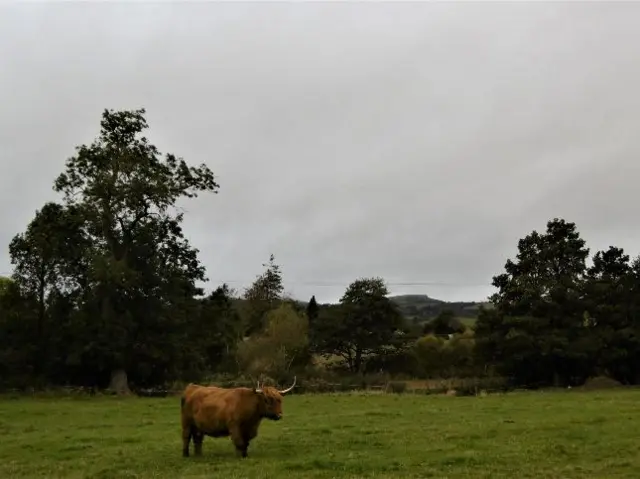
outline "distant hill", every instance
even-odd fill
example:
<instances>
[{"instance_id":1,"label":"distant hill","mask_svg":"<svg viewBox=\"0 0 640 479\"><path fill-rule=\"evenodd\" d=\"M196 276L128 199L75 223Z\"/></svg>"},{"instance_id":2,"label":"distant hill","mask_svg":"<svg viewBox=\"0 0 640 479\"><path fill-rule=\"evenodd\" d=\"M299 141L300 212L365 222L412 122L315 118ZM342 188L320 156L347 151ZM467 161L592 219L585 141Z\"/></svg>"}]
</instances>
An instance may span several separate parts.
<instances>
[{"instance_id":1,"label":"distant hill","mask_svg":"<svg viewBox=\"0 0 640 479\"><path fill-rule=\"evenodd\" d=\"M432 298L427 295L408 294L408 295L389 296L391 300L396 303L402 314L407 318L419 322L434 318L439 315L442 311L451 310L456 317L474 319L477 317L479 308L483 304L486 308L491 303L485 302L448 302Z\"/></svg>"}]
</instances>

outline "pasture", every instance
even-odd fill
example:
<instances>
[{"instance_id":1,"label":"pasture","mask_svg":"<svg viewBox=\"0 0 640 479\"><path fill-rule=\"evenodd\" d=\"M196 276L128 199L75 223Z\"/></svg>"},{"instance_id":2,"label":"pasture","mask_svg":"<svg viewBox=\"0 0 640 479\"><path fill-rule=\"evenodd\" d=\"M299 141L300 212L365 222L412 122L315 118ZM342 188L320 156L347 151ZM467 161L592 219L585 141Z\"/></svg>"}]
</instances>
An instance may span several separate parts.
<instances>
[{"instance_id":1,"label":"pasture","mask_svg":"<svg viewBox=\"0 0 640 479\"><path fill-rule=\"evenodd\" d=\"M238 459L229 438L205 439L202 458L181 458L179 398L4 398L0 400L0 478L66 477L71 478L184 478L214 477L235 478L432 477L517 478L570 477L640 477L640 457L639 450L640 390L628 389L593 392L572 391L546 392L522 392L482 397L461 397L379 394L292 395L284 399L284 419L276 423L264 420L258 437L250 446L248 459Z\"/></svg>"}]
</instances>

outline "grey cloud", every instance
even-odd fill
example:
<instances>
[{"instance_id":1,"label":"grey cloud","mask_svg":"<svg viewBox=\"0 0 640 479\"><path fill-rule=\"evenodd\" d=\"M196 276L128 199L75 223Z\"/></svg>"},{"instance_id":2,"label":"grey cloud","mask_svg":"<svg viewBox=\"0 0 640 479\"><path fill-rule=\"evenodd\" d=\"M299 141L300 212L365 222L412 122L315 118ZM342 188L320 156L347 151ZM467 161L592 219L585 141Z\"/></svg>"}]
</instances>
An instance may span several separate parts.
<instances>
[{"instance_id":1,"label":"grey cloud","mask_svg":"<svg viewBox=\"0 0 640 479\"><path fill-rule=\"evenodd\" d=\"M637 255L640 228L631 221L638 177L638 145L634 129L639 105L640 3L437 2L411 3L248 3L94 4L86 2L3 6L0 20L0 127L3 209L0 242L5 245L26 224L43 201L54 198L50 184L76 145L93 140L102 108L147 108L151 139L163 151L175 152L194 164L205 160L219 177L221 193L184 203L187 214L186 229L207 267L212 287L225 280L238 289L250 283L272 251L283 268L287 289L300 299L336 300L349 282L361 275L381 275L389 281L394 292L426 293L444 299L481 300L491 292L490 279L515 252L518 239L556 215L576 222L593 250L616 244ZM11 270L6 250L0 257L0 272ZM448 283L411 286L402 283Z\"/></svg>"}]
</instances>

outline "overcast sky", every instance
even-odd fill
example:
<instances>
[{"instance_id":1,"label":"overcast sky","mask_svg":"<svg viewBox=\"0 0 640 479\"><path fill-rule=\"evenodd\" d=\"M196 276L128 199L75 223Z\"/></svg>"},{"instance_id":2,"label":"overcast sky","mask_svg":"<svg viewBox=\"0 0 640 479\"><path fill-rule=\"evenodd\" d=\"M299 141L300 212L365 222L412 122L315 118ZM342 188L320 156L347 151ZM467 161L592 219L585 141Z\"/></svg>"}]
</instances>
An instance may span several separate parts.
<instances>
[{"instance_id":1,"label":"overcast sky","mask_svg":"<svg viewBox=\"0 0 640 479\"><path fill-rule=\"evenodd\" d=\"M46 200L56 199L51 184L76 146L95 139L103 109L147 108L150 140L164 152L173 152L193 164L206 162L218 177L221 192L187 203L186 231L207 268L211 288L225 281L239 290L251 283L272 252L282 267L287 291L305 301L314 293L319 301L335 301L351 281L362 276L384 276L393 293L423 293L446 300L483 300L492 292L491 277L502 272L505 260L515 254L518 240L557 215L575 223L593 251L616 244L635 256L640 252L640 225L637 212L640 194L640 3L519 3L212 3L45 3L20 5L16 2L0 6L0 245L0 274L12 271L6 246Z\"/></svg>"}]
</instances>

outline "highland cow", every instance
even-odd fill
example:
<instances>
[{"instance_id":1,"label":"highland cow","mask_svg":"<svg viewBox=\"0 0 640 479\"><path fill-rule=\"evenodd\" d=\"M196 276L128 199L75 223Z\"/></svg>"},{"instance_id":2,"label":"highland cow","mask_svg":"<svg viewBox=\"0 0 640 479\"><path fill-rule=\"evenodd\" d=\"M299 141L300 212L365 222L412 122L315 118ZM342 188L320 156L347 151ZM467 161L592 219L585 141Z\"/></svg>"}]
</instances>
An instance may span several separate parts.
<instances>
[{"instance_id":1,"label":"highland cow","mask_svg":"<svg viewBox=\"0 0 640 479\"><path fill-rule=\"evenodd\" d=\"M295 376L292 386L282 391L272 387L261 387L247 388L243 387L231 389L193 384L189 384L185 389L181 398L181 415L183 450L183 457L189 457L190 440L193 439L195 456L200 456L202 452L202 444L205 435L216 438L230 436L238 455L244 458L248 456L247 451L250 441L257 436L259 426L263 418L279 421L282 417L282 397L291 391L297 382Z\"/></svg>"}]
</instances>

